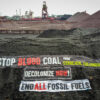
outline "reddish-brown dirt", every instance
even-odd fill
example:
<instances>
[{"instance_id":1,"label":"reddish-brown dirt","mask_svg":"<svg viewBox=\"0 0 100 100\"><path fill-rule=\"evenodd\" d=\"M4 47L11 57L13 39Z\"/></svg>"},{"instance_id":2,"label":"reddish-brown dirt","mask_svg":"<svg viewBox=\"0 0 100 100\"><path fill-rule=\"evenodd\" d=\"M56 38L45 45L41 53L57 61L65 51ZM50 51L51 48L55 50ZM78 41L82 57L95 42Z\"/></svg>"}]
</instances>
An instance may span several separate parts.
<instances>
[{"instance_id":1,"label":"reddish-brown dirt","mask_svg":"<svg viewBox=\"0 0 100 100\"><path fill-rule=\"evenodd\" d=\"M100 10L98 11L86 19L82 21L79 23L78 23L77 27L90 28L100 28Z\"/></svg>"},{"instance_id":2,"label":"reddish-brown dirt","mask_svg":"<svg viewBox=\"0 0 100 100\"><path fill-rule=\"evenodd\" d=\"M74 28L100 28L100 9L99 11L95 13L92 15L90 15L85 12L79 12L74 15L71 17L66 21L60 21L56 20L48 21L50 20L35 21L0 21L0 30L47 30L51 29L64 30L68 30Z\"/></svg>"},{"instance_id":3,"label":"reddish-brown dirt","mask_svg":"<svg viewBox=\"0 0 100 100\"><path fill-rule=\"evenodd\" d=\"M46 21L10 21L0 22L0 31L1 29L5 30L3 29L8 30L44 30L53 29L64 30L71 29L72 24L69 23L65 21L58 21L54 20L52 21L48 21L44 20Z\"/></svg>"},{"instance_id":4,"label":"reddish-brown dirt","mask_svg":"<svg viewBox=\"0 0 100 100\"><path fill-rule=\"evenodd\" d=\"M70 17L67 21L70 22L78 22L82 21L90 16L88 13L84 12L77 12L77 13Z\"/></svg>"}]
</instances>

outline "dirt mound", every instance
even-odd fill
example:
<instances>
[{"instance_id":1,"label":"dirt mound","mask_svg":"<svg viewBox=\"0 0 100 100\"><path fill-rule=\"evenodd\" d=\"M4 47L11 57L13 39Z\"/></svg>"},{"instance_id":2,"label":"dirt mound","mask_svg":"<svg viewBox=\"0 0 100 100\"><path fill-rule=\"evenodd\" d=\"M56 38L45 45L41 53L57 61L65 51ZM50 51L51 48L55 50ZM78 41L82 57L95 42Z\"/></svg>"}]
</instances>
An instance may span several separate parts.
<instances>
[{"instance_id":1,"label":"dirt mound","mask_svg":"<svg viewBox=\"0 0 100 100\"><path fill-rule=\"evenodd\" d=\"M30 54L28 55L34 54L47 55L51 54L56 55L60 54L75 55L82 55L95 58L100 58L100 37L99 32L100 34L100 29L88 29L78 28L80 29L63 30L49 30L45 31L38 36L39 35L34 36L33 34L20 34L22 35L16 34L0 34L0 56L9 55L11 56L16 55L25 55Z\"/></svg>"},{"instance_id":2,"label":"dirt mound","mask_svg":"<svg viewBox=\"0 0 100 100\"><path fill-rule=\"evenodd\" d=\"M79 12L70 17L67 21L70 22L79 22L89 17L90 15L88 13L84 12Z\"/></svg>"},{"instance_id":3,"label":"dirt mound","mask_svg":"<svg viewBox=\"0 0 100 100\"><path fill-rule=\"evenodd\" d=\"M63 38L69 35L71 35L72 31L76 30L74 29L70 29L72 30L47 30L40 34L38 37L45 38Z\"/></svg>"},{"instance_id":4,"label":"dirt mound","mask_svg":"<svg viewBox=\"0 0 100 100\"><path fill-rule=\"evenodd\" d=\"M100 33L100 29L97 29L93 28L95 29L90 28L92 29L78 28L72 28L74 29L66 30L46 30L42 32L41 33L38 37L41 38L70 38L68 37L75 38L80 38L80 36L85 36L89 35L90 37L95 35L96 36L98 37L100 35L96 33Z\"/></svg>"},{"instance_id":5,"label":"dirt mound","mask_svg":"<svg viewBox=\"0 0 100 100\"><path fill-rule=\"evenodd\" d=\"M100 9L99 11L95 13L86 19L82 21L77 25L78 27L91 28L100 28Z\"/></svg>"}]
</instances>

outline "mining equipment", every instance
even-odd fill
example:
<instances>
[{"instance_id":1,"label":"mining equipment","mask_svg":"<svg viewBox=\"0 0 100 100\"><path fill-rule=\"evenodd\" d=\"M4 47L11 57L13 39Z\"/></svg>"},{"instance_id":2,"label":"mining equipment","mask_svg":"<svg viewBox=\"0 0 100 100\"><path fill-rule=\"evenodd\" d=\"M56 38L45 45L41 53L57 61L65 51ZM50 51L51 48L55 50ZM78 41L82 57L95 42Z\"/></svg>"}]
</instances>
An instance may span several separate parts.
<instances>
[{"instance_id":1,"label":"mining equipment","mask_svg":"<svg viewBox=\"0 0 100 100\"><path fill-rule=\"evenodd\" d=\"M48 8L46 4L46 1L43 1L43 5L42 12L42 18L44 19L48 18L48 13L47 8Z\"/></svg>"}]
</instances>

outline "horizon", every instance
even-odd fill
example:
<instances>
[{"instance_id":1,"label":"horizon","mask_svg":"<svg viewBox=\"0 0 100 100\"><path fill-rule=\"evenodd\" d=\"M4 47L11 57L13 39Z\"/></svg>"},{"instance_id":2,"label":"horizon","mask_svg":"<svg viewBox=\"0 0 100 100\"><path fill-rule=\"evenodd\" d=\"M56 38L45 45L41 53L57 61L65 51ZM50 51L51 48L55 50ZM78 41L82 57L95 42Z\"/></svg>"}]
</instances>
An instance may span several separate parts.
<instances>
[{"instance_id":1,"label":"horizon","mask_svg":"<svg viewBox=\"0 0 100 100\"><path fill-rule=\"evenodd\" d=\"M93 1L89 0L88 1L86 0L82 1L80 0L76 0L73 4L73 0L58 0L60 1L56 0L33 0L35 1L31 0L8 0L10 1L6 0L1 0L1 3L0 4L3 4L1 5L0 6L0 15L3 16L11 16L16 15L16 11L17 9L19 14L20 14L20 10L19 12L20 9L23 16L25 12L25 11L32 10L34 13L34 17L39 17L41 16L41 12L43 3L43 1L46 1L48 8L48 12L50 16L53 15L63 15L65 14L72 15L78 12L82 12L86 11L87 13L91 15L92 14L100 10L100 5L99 7L100 1L98 0Z\"/></svg>"}]
</instances>

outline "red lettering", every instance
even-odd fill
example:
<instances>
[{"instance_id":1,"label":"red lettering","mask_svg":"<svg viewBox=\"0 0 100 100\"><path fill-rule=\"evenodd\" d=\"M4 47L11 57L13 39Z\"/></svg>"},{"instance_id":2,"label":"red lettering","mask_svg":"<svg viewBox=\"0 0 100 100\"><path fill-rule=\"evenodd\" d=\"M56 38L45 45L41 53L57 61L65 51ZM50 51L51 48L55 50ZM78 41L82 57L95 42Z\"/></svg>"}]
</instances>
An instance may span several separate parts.
<instances>
[{"instance_id":1,"label":"red lettering","mask_svg":"<svg viewBox=\"0 0 100 100\"><path fill-rule=\"evenodd\" d=\"M18 66L24 66L29 65L27 66L34 65L40 65L40 58L38 57L36 58L19 58L18 61Z\"/></svg>"},{"instance_id":2,"label":"red lettering","mask_svg":"<svg viewBox=\"0 0 100 100\"><path fill-rule=\"evenodd\" d=\"M42 90L41 86L41 82L39 85L39 90Z\"/></svg>"},{"instance_id":3,"label":"red lettering","mask_svg":"<svg viewBox=\"0 0 100 100\"><path fill-rule=\"evenodd\" d=\"M23 66L26 66L25 59L24 57L23 60Z\"/></svg>"},{"instance_id":4,"label":"red lettering","mask_svg":"<svg viewBox=\"0 0 100 100\"><path fill-rule=\"evenodd\" d=\"M46 90L45 85L45 83L43 83L43 90Z\"/></svg>"},{"instance_id":5,"label":"red lettering","mask_svg":"<svg viewBox=\"0 0 100 100\"><path fill-rule=\"evenodd\" d=\"M60 71L56 71L56 76L67 76L68 75L68 71L66 70L67 71L58 70Z\"/></svg>"},{"instance_id":6,"label":"red lettering","mask_svg":"<svg viewBox=\"0 0 100 100\"><path fill-rule=\"evenodd\" d=\"M64 76L67 76L68 75L68 71L66 71L68 70L64 71Z\"/></svg>"},{"instance_id":7,"label":"red lettering","mask_svg":"<svg viewBox=\"0 0 100 100\"><path fill-rule=\"evenodd\" d=\"M35 88L35 90L38 90L39 89L38 84L39 83L36 83Z\"/></svg>"},{"instance_id":8,"label":"red lettering","mask_svg":"<svg viewBox=\"0 0 100 100\"><path fill-rule=\"evenodd\" d=\"M40 58L35 59L37 60L37 65L40 65Z\"/></svg>"},{"instance_id":9,"label":"red lettering","mask_svg":"<svg viewBox=\"0 0 100 100\"><path fill-rule=\"evenodd\" d=\"M23 63L21 62L23 62L21 57L20 59L19 57L18 62L18 66L22 66Z\"/></svg>"},{"instance_id":10,"label":"red lettering","mask_svg":"<svg viewBox=\"0 0 100 100\"><path fill-rule=\"evenodd\" d=\"M45 85L45 83L43 83L43 89L41 83L38 84L37 82L34 89L37 90L46 90Z\"/></svg>"},{"instance_id":11,"label":"red lettering","mask_svg":"<svg viewBox=\"0 0 100 100\"><path fill-rule=\"evenodd\" d=\"M32 65L33 65L37 64L34 62L36 62L35 58L32 58Z\"/></svg>"},{"instance_id":12,"label":"red lettering","mask_svg":"<svg viewBox=\"0 0 100 100\"><path fill-rule=\"evenodd\" d=\"M31 58L27 58L27 65L31 65Z\"/></svg>"}]
</instances>

